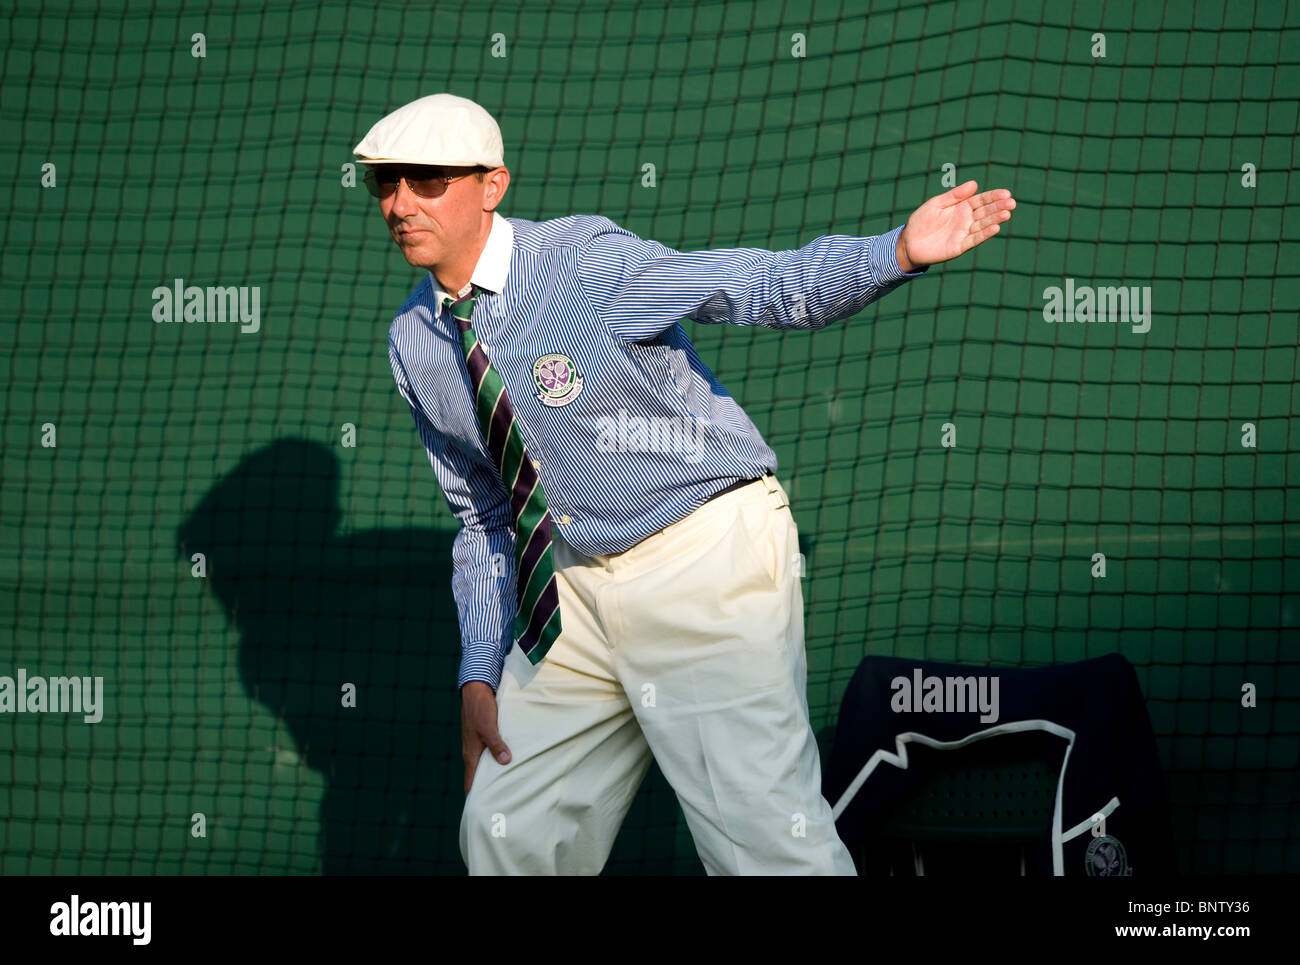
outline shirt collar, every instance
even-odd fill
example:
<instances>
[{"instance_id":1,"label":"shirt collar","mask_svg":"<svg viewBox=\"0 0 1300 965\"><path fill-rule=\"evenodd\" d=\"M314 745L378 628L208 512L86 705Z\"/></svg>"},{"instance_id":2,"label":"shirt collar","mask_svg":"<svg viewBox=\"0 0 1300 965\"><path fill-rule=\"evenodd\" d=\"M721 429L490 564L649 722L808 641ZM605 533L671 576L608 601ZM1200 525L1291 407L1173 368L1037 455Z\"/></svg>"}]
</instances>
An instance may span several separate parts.
<instances>
[{"instance_id":1,"label":"shirt collar","mask_svg":"<svg viewBox=\"0 0 1300 965\"><path fill-rule=\"evenodd\" d=\"M514 235L513 228L509 221L494 210L489 236L470 279L470 283L491 293L498 293L503 289L508 273ZM446 298L451 297L454 301L458 296L443 290L436 276L430 270L429 275L436 297L436 304L441 308Z\"/></svg>"}]
</instances>

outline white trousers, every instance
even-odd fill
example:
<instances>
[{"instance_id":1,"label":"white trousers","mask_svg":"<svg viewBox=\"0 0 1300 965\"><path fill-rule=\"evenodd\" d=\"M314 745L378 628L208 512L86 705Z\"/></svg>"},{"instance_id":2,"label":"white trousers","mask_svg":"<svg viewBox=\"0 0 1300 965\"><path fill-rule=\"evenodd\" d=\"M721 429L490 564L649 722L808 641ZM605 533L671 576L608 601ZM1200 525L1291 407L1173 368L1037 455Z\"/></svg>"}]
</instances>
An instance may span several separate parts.
<instances>
[{"instance_id":1,"label":"white trousers","mask_svg":"<svg viewBox=\"0 0 1300 965\"><path fill-rule=\"evenodd\" d=\"M513 758L503 766L484 749L463 811L459 843L470 874L599 874L653 756L680 803L700 857L709 874L856 874L852 860L836 832L830 806L821 794L820 763L806 698L806 661L797 532L784 488L770 475L711 501L623 553L588 558L553 540L563 632L535 668L516 646L508 654L498 692L498 726Z\"/></svg>"}]
</instances>

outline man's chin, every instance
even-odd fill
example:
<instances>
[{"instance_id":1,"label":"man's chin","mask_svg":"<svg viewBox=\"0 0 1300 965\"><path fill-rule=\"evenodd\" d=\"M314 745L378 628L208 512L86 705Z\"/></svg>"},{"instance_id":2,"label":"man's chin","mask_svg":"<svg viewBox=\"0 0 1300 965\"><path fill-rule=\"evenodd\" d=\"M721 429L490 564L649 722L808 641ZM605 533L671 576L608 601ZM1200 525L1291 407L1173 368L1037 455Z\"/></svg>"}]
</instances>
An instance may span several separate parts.
<instances>
[{"instance_id":1,"label":"man's chin","mask_svg":"<svg viewBox=\"0 0 1300 965\"><path fill-rule=\"evenodd\" d=\"M421 245L401 244L400 248L404 258L412 267L428 269L434 262L429 253Z\"/></svg>"}]
</instances>

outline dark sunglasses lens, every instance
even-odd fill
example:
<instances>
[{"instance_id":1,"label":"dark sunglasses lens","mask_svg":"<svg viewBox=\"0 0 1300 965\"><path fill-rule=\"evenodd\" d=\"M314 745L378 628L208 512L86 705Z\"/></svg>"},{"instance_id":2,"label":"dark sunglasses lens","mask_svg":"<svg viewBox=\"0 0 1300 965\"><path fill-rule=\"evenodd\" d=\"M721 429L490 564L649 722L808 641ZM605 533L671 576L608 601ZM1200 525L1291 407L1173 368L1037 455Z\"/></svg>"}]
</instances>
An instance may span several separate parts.
<instances>
[{"instance_id":1,"label":"dark sunglasses lens","mask_svg":"<svg viewBox=\"0 0 1300 965\"><path fill-rule=\"evenodd\" d=\"M391 172L379 171L369 168L363 178L367 189L371 195L377 198L386 197L394 191L397 183L397 176Z\"/></svg>"},{"instance_id":2,"label":"dark sunglasses lens","mask_svg":"<svg viewBox=\"0 0 1300 965\"><path fill-rule=\"evenodd\" d=\"M364 178L367 188L372 195L378 198L385 198L394 193L401 178L405 177L408 187L418 196L431 199L439 197L445 192L447 185L444 177L433 168L419 167L403 169L390 167L377 169L373 168L369 169Z\"/></svg>"},{"instance_id":3,"label":"dark sunglasses lens","mask_svg":"<svg viewBox=\"0 0 1300 965\"><path fill-rule=\"evenodd\" d=\"M445 180L440 177L424 177L408 178L407 182L413 192L422 197L431 199L439 197L445 192L447 185Z\"/></svg>"}]
</instances>

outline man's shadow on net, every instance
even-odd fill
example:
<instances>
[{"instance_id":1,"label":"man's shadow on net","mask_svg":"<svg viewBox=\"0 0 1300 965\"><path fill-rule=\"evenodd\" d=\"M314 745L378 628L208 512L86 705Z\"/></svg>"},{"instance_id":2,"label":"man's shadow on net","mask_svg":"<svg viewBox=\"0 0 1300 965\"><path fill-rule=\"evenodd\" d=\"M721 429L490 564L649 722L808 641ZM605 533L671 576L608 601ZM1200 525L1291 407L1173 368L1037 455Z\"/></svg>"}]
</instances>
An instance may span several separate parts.
<instances>
[{"instance_id":1,"label":"man's shadow on net","mask_svg":"<svg viewBox=\"0 0 1300 965\"><path fill-rule=\"evenodd\" d=\"M292 784L296 765L317 770L327 781L320 817L322 870L327 874L465 874L458 834L464 798L459 696L456 686L460 648L457 610L450 585L452 532L427 529L377 530L340 536L339 463L328 447L310 441L282 439L248 456L205 495L176 533L182 557L204 553L208 585L239 632L239 675L250 696L284 721L294 748L252 748ZM605 869L607 873L671 873L678 811L675 797L656 766L651 766Z\"/></svg>"}]
</instances>

